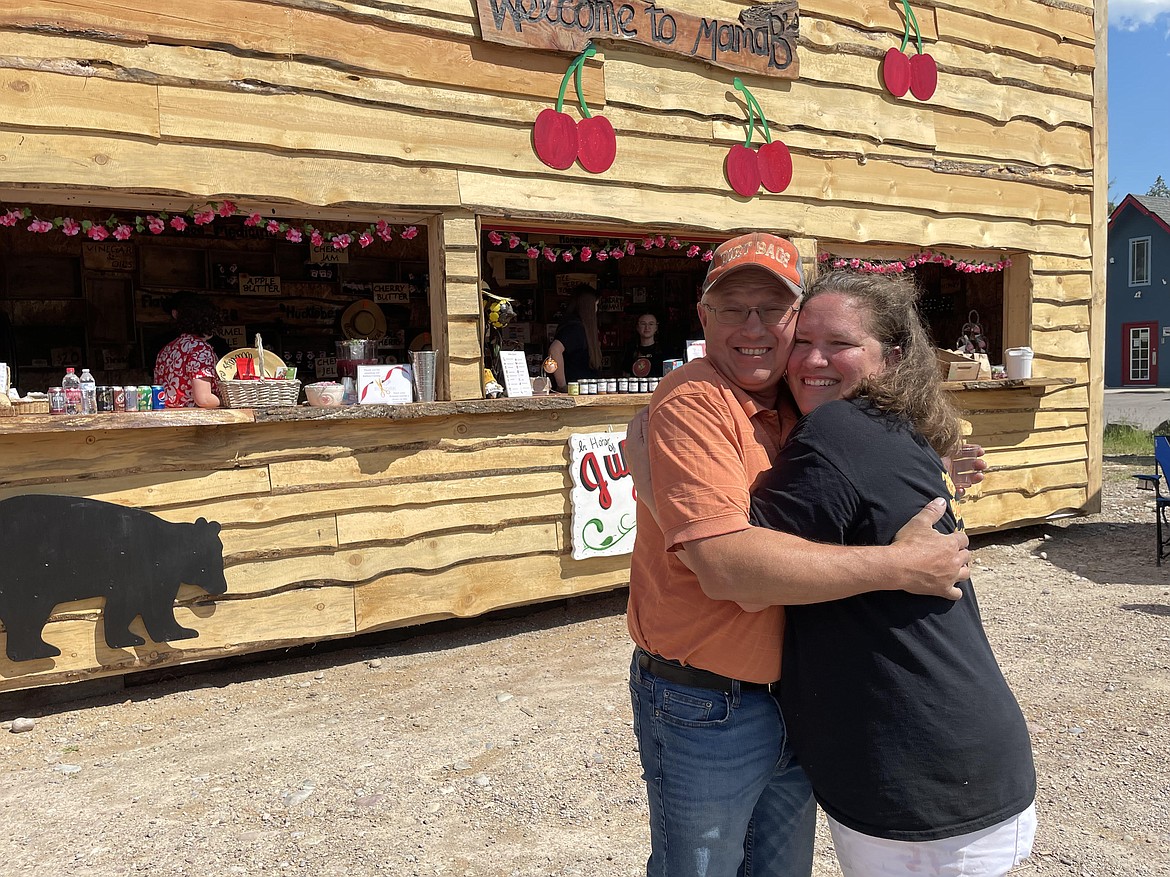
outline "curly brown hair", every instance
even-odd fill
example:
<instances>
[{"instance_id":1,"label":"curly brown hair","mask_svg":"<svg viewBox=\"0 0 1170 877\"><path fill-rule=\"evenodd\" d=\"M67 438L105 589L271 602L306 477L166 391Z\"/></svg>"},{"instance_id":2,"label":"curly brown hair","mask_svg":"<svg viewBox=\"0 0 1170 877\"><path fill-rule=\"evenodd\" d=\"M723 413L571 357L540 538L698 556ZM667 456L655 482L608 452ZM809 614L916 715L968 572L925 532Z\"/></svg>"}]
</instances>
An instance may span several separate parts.
<instances>
[{"instance_id":1,"label":"curly brown hair","mask_svg":"<svg viewBox=\"0 0 1170 877\"><path fill-rule=\"evenodd\" d=\"M172 297L168 303L170 310L174 313L180 331L201 337L217 333L223 322L223 314L210 300L195 293L183 292Z\"/></svg>"},{"instance_id":2,"label":"curly brown hair","mask_svg":"<svg viewBox=\"0 0 1170 877\"><path fill-rule=\"evenodd\" d=\"M896 360L892 366L862 382L856 394L871 400L878 409L901 416L910 422L940 456L946 457L958 448L962 437L957 411L942 385L935 350L917 308L920 291L914 280L906 275L888 275L841 270L836 270L820 275L804 295L802 305L822 294L835 292L863 302L868 312L866 329L882 343L883 352Z\"/></svg>"}]
</instances>

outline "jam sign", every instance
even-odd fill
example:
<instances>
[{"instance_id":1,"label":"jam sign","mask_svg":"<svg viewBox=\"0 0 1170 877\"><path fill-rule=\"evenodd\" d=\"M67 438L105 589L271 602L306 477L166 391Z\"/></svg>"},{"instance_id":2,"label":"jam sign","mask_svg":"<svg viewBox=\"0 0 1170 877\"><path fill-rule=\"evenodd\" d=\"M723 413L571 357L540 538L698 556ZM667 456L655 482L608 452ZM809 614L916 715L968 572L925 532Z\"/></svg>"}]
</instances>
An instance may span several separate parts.
<instances>
[{"instance_id":1,"label":"jam sign","mask_svg":"<svg viewBox=\"0 0 1170 877\"><path fill-rule=\"evenodd\" d=\"M624 453L625 431L571 435L569 440L571 488L571 509L572 557L578 559L631 553L636 534L636 497L632 478L626 465Z\"/></svg>"}]
</instances>

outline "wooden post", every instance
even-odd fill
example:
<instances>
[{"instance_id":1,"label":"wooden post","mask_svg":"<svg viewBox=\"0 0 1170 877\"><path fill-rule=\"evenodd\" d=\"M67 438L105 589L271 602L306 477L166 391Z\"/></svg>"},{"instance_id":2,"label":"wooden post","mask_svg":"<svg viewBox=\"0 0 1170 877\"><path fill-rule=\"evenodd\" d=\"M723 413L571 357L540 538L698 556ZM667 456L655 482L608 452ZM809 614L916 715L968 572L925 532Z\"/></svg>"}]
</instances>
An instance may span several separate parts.
<instances>
[{"instance_id":1,"label":"wooden post","mask_svg":"<svg viewBox=\"0 0 1170 877\"><path fill-rule=\"evenodd\" d=\"M1031 346L1033 289L1033 258L1031 254L1018 254L1011 257L1012 263L1005 271L1003 290L1003 348Z\"/></svg>"},{"instance_id":2,"label":"wooden post","mask_svg":"<svg viewBox=\"0 0 1170 877\"><path fill-rule=\"evenodd\" d=\"M444 332L447 342L447 368L449 395L450 400L482 399L483 337L479 241L479 223L472 213L463 211L443 213L440 219L442 248L435 253L443 267L444 309Z\"/></svg>"},{"instance_id":3,"label":"wooden post","mask_svg":"<svg viewBox=\"0 0 1170 877\"><path fill-rule=\"evenodd\" d=\"M1088 408L1088 474L1086 511L1093 513L1101 510L1103 434L1103 416L1107 235L1108 171L1107 164L1108 135L1107 118L1107 52L1108 30L1107 0L1095 0L1094 11L1095 64L1093 74L1093 125L1091 133L1093 166L1092 222L1089 230L1092 256L1092 295L1090 317Z\"/></svg>"}]
</instances>

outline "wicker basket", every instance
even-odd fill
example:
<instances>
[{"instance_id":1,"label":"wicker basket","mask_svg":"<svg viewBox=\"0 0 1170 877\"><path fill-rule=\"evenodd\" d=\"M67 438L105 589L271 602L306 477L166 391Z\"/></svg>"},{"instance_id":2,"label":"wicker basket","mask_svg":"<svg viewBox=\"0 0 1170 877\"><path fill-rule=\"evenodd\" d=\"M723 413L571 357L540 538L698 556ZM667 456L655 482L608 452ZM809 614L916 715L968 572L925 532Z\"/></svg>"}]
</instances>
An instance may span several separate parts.
<instances>
[{"instance_id":1,"label":"wicker basket","mask_svg":"<svg viewBox=\"0 0 1170 877\"><path fill-rule=\"evenodd\" d=\"M277 406L296 406L300 397L301 382L297 380L219 380L219 395L225 407L236 408L247 408Z\"/></svg>"},{"instance_id":2,"label":"wicker basket","mask_svg":"<svg viewBox=\"0 0 1170 877\"><path fill-rule=\"evenodd\" d=\"M26 400L22 399L13 401L13 406L14 413L18 415L41 414L48 414L51 410L47 399L35 400Z\"/></svg>"}]
</instances>

